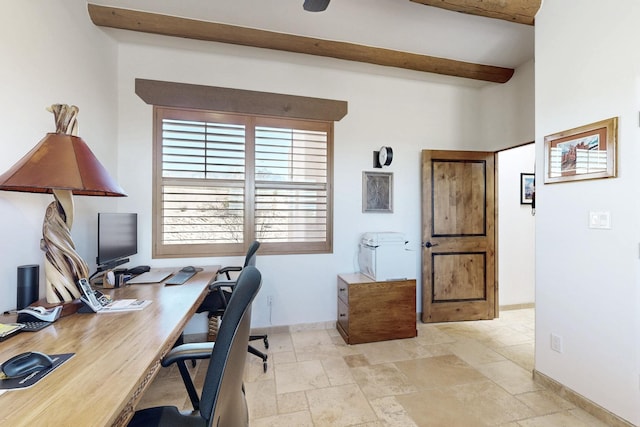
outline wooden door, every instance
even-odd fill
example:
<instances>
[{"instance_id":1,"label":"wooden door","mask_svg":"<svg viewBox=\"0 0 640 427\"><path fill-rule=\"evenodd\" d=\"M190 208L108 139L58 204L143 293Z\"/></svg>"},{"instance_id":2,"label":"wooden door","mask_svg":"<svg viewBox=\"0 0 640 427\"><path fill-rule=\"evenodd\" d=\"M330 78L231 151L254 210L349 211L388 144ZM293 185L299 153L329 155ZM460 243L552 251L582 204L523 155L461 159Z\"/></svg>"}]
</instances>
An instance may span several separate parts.
<instances>
[{"instance_id":1,"label":"wooden door","mask_svg":"<svg viewBox=\"0 0 640 427\"><path fill-rule=\"evenodd\" d=\"M422 280L423 322L434 322L491 319L496 316L495 219L495 192L494 153L485 152L435 151L423 150L422 156Z\"/></svg>"}]
</instances>

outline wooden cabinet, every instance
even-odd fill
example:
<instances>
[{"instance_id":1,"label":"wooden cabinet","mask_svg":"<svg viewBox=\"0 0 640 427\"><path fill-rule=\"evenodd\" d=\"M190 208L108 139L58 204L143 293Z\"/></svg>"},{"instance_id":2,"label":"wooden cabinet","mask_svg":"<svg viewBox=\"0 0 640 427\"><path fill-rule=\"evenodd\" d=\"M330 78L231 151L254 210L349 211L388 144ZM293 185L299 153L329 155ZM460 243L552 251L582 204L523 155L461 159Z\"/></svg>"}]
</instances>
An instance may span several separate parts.
<instances>
[{"instance_id":1,"label":"wooden cabinet","mask_svg":"<svg viewBox=\"0 0 640 427\"><path fill-rule=\"evenodd\" d=\"M376 282L361 273L338 275L337 283L338 297L338 312L337 329L348 344L353 344L413 337L417 336L416 323L416 280L407 280Z\"/></svg>"}]
</instances>

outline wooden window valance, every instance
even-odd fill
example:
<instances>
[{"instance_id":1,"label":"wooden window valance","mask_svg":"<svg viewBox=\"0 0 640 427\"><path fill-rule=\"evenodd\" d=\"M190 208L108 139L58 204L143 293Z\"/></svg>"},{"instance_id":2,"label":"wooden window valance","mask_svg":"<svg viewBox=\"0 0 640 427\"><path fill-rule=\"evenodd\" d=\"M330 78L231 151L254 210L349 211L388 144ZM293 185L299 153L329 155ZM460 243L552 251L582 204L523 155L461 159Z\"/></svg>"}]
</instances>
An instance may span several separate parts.
<instances>
[{"instance_id":1,"label":"wooden window valance","mask_svg":"<svg viewBox=\"0 0 640 427\"><path fill-rule=\"evenodd\" d=\"M141 79L135 79L135 92L142 100L151 105L168 107L197 109L233 113L270 116L311 120L332 121L340 121L347 113L347 102L335 100L298 96L220 87L151 80Z\"/></svg>"}]
</instances>

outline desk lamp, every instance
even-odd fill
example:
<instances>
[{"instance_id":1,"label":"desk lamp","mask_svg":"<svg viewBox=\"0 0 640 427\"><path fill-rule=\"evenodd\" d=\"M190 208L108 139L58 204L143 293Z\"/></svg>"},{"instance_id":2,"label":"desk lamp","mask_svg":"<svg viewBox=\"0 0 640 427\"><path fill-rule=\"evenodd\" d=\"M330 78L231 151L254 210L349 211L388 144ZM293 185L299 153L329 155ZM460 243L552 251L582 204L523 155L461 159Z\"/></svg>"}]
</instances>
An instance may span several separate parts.
<instances>
[{"instance_id":1,"label":"desk lamp","mask_svg":"<svg viewBox=\"0 0 640 427\"><path fill-rule=\"evenodd\" d=\"M46 299L48 303L69 302L79 298L81 294L77 284L79 278L88 277L89 273L88 264L77 254L70 232L73 221L73 195L102 196L127 196L100 163L83 140L76 135L78 107L61 104L54 104L46 110L53 112L56 125L56 132L47 134L40 142L10 169L0 176L0 190L39 193L52 193L55 199L47 208L43 224L43 237L40 245L45 254L45 277Z\"/></svg>"}]
</instances>

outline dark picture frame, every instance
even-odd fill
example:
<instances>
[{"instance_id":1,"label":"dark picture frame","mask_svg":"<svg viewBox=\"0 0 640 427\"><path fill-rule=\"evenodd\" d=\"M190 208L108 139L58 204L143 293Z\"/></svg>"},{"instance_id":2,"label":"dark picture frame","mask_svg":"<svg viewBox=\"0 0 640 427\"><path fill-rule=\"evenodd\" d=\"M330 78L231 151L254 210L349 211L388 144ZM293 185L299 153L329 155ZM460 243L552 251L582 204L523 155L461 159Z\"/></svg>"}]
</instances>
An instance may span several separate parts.
<instances>
[{"instance_id":1,"label":"dark picture frame","mask_svg":"<svg viewBox=\"0 0 640 427\"><path fill-rule=\"evenodd\" d=\"M373 172L363 171L363 177L362 212L385 213L393 213L393 173L387 172Z\"/></svg>"},{"instance_id":2,"label":"dark picture frame","mask_svg":"<svg viewBox=\"0 0 640 427\"><path fill-rule=\"evenodd\" d=\"M531 173L520 173L520 205L532 205L535 195L535 174Z\"/></svg>"}]
</instances>

